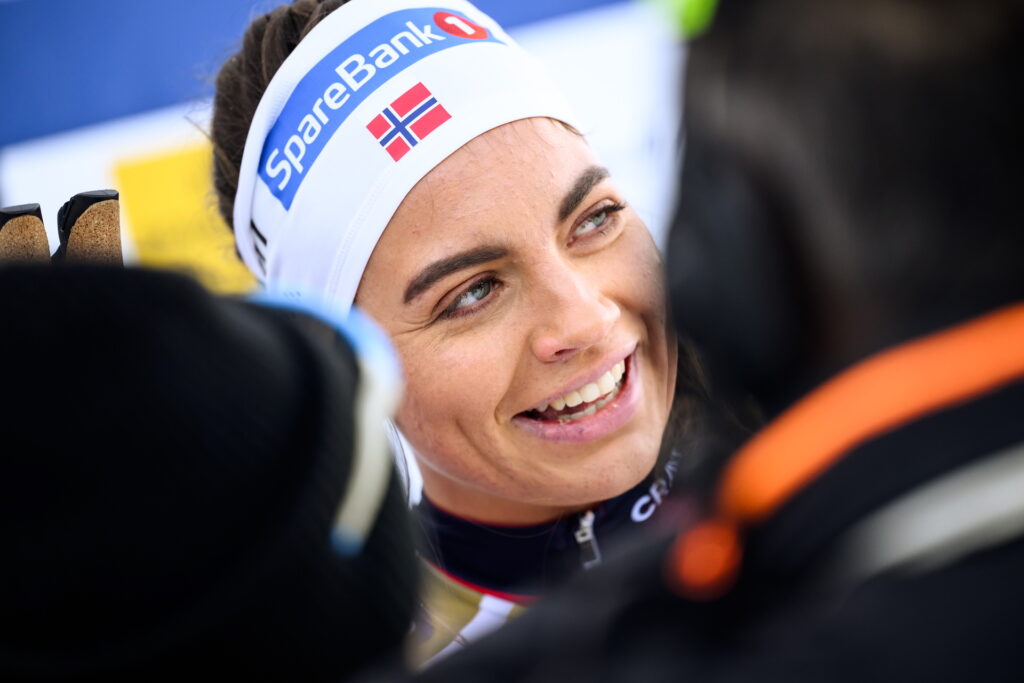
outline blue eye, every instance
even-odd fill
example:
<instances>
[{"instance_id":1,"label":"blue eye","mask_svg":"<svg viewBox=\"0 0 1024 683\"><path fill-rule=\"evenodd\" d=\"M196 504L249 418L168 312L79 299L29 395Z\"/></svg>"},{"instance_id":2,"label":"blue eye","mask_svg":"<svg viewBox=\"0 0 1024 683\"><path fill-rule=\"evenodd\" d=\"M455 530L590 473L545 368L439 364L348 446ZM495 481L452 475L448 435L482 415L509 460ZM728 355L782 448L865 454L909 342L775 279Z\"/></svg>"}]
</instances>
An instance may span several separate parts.
<instances>
[{"instance_id":1,"label":"blue eye","mask_svg":"<svg viewBox=\"0 0 1024 683\"><path fill-rule=\"evenodd\" d=\"M592 233L601 233L607 231L611 226L610 220L613 214L623 210L626 206L622 204L614 203L605 205L582 221L573 231L572 235L573 239L584 237Z\"/></svg>"},{"instance_id":2,"label":"blue eye","mask_svg":"<svg viewBox=\"0 0 1024 683\"><path fill-rule=\"evenodd\" d=\"M604 208L581 223L574 232L574 236L581 236L591 232L601 227L607 222L608 216L608 211Z\"/></svg>"},{"instance_id":3,"label":"blue eye","mask_svg":"<svg viewBox=\"0 0 1024 683\"><path fill-rule=\"evenodd\" d=\"M461 310L469 308L482 301L488 297L492 292L494 288L495 282L493 278L488 278L478 282L462 293L458 297L443 313L443 317L451 317L455 315L459 315Z\"/></svg>"}]
</instances>

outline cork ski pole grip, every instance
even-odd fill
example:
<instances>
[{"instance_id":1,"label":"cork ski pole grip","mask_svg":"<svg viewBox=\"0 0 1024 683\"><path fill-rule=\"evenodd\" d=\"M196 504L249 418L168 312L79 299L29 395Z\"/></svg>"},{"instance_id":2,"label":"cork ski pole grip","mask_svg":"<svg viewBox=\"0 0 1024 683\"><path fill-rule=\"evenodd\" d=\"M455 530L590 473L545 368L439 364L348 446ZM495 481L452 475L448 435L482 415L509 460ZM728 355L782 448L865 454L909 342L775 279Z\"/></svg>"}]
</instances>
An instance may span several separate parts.
<instances>
[{"instance_id":1,"label":"cork ski pole grip","mask_svg":"<svg viewBox=\"0 0 1024 683\"><path fill-rule=\"evenodd\" d=\"M0 208L0 261L45 262L49 260L49 246L39 204L27 204Z\"/></svg>"},{"instance_id":2,"label":"cork ski pole grip","mask_svg":"<svg viewBox=\"0 0 1024 683\"><path fill-rule=\"evenodd\" d=\"M114 190L98 190L76 194L58 212L58 231L60 245L53 258L54 262L85 262L121 265L123 261L121 246L119 193Z\"/></svg>"}]
</instances>

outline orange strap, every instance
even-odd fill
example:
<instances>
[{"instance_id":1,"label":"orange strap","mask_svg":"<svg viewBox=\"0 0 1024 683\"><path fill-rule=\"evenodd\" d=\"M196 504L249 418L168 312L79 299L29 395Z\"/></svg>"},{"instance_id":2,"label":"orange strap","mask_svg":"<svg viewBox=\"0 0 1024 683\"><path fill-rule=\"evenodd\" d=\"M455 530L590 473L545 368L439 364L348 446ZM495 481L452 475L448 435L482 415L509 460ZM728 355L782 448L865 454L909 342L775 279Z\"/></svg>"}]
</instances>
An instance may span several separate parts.
<instances>
[{"instance_id":1,"label":"orange strap","mask_svg":"<svg viewBox=\"0 0 1024 683\"><path fill-rule=\"evenodd\" d=\"M724 475L717 502L721 514L745 523L765 518L812 479L853 447L915 418L965 400L1024 376L1024 304L1018 304L922 339L885 351L856 365L804 398L745 445L731 461Z\"/></svg>"},{"instance_id":2,"label":"orange strap","mask_svg":"<svg viewBox=\"0 0 1024 683\"><path fill-rule=\"evenodd\" d=\"M727 466L717 495L717 518L680 535L669 559L674 585L690 598L713 598L725 591L739 567L740 546L723 551L726 535L769 516L798 491L855 446L921 416L968 399L1024 377L1024 304L1016 304L938 333L880 353L857 364L806 396L742 447Z\"/></svg>"}]
</instances>

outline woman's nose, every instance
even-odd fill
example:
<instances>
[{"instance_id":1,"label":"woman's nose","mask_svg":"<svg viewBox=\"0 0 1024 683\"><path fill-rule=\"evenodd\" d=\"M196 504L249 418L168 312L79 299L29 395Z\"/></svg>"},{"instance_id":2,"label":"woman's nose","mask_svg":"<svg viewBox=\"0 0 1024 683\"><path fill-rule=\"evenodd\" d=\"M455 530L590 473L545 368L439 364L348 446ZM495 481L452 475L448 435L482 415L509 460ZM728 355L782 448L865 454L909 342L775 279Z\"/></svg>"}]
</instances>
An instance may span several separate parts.
<instances>
[{"instance_id":1,"label":"woman's nose","mask_svg":"<svg viewBox=\"0 0 1024 683\"><path fill-rule=\"evenodd\" d=\"M567 359L579 352L602 341L608 336L621 314L620 306L605 295L600 286L600 282L595 276L582 273L562 271L557 278L548 279L542 293L535 302L537 308L538 324L531 339L534 355L543 362L553 362Z\"/></svg>"}]
</instances>

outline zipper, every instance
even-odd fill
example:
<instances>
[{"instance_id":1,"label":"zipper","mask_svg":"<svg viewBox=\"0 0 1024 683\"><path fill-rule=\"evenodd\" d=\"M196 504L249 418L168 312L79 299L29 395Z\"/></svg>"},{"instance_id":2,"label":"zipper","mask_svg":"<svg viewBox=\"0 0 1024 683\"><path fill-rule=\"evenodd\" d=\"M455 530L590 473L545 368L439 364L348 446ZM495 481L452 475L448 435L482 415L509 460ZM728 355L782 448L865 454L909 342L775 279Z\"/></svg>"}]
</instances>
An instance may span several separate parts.
<instances>
[{"instance_id":1,"label":"zipper","mask_svg":"<svg viewBox=\"0 0 1024 683\"><path fill-rule=\"evenodd\" d=\"M580 548L581 563L584 570L588 570L601 564L602 558L593 527L595 516L593 510L588 510L579 516L579 525L573 536Z\"/></svg>"}]
</instances>

